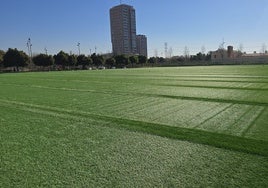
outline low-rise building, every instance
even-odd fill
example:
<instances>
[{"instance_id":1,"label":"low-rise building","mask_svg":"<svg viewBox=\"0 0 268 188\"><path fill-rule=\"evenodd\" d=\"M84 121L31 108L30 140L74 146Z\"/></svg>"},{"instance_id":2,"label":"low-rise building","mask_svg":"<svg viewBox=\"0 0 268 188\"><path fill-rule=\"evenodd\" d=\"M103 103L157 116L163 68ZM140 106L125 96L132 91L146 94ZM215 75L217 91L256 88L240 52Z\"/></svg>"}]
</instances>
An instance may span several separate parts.
<instances>
[{"instance_id":1,"label":"low-rise building","mask_svg":"<svg viewBox=\"0 0 268 188\"><path fill-rule=\"evenodd\" d=\"M233 50L233 46L228 46L227 49L221 48L220 48L217 50L212 52L211 54L211 58L212 62L220 62L234 59L238 58L242 56L242 53L239 51L235 51Z\"/></svg>"},{"instance_id":2,"label":"low-rise building","mask_svg":"<svg viewBox=\"0 0 268 188\"><path fill-rule=\"evenodd\" d=\"M222 48L215 51L211 52L211 59L212 63L220 63L218 64L225 63L223 64L230 63L236 63L241 64L246 63L244 64L261 63L268 63L268 55L267 51L264 53L253 53L249 54L243 53L239 51L233 50L233 46L228 46L226 50Z\"/></svg>"}]
</instances>

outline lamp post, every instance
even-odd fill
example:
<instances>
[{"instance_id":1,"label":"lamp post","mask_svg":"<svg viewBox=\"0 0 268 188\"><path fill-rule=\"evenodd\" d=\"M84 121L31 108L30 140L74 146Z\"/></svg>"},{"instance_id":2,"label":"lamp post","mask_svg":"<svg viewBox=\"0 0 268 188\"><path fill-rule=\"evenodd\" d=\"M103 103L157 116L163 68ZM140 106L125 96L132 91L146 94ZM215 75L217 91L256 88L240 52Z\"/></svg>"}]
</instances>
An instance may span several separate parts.
<instances>
[{"instance_id":1,"label":"lamp post","mask_svg":"<svg viewBox=\"0 0 268 188\"><path fill-rule=\"evenodd\" d=\"M30 59L31 64L32 62L32 45L31 40L32 39L28 38L27 43L28 52Z\"/></svg>"},{"instance_id":2,"label":"lamp post","mask_svg":"<svg viewBox=\"0 0 268 188\"><path fill-rule=\"evenodd\" d=\"M80 43L79 41L77 45L78 47L78 55L80 55Z\"/></svg>"}]
</instances>

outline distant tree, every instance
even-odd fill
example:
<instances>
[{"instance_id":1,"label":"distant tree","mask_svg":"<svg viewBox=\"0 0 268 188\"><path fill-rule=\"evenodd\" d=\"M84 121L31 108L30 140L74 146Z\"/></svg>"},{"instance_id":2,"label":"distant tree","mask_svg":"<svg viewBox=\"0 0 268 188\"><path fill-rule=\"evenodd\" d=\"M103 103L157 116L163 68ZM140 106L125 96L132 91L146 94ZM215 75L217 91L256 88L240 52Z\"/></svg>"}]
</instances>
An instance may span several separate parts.
<instances>
[{"instance_id":1,"label":"distant tree","mask_svg":"<svg viewBox=\"0 0 268 188\"><path fill-rule=\"evenodd\" d=\"M9 48L7 52L5 54L3 58L3 63L5 67L16 67L17 72L19 69L17 68L27 66L29 62L29 57L22 51L18 51L16 48L14 49Z\"/></svg>"},{"instance_id":2,"label":"distant tree","mask_svg":"<svg viewBox=\"0 0 268 188\"><path fill-rule=\"evenodd\" d=\"M158 58L157 56L157 62L160 63L165 63L165 58L161 57Z\"/></svg>"},{"instance_id":3,"label":"distant tree","mask_svg":"<svg viewBox=\"0 0 268 188\"><path fill-rule=\"evenodd\" d=\"M118 55L113 58L115 58L117 67L124 67L128 65L129 63L129 58L125 55Z\"/></svg>"},{"instance_id":4,"label":"distant tree","mask_svg":"<svg viewBox=\"0 0 268 188\"><path fill-rule=\"evenodd\" d=\"M206 61L210 61L211 60L211 56L212 52L210 50L210 52L206 54L205 59Z\"/></svg>"},{"instance_id":5,"label":"distant tree","mask_svg":"<svg viewBox=\"0 0 268 188\"><path fill-rule=\"evenodd\" d=\"M62 66L63 68L64 70L66 65L67 67L68 65L68 56L70 56L66 53L62 51L61 51L56 55L54 55L55 64L58 65Z\"/></svg>"},{"instance_id":6,"label":"distant tree","mask_svg":"<svg viewBox=\"0 0 268 188\"><path fill-rule=\"evenodd\" d=\"M86 69L86 66L90 66L88 65L92 64L92 59L91 58L86 56L83 54L82 54L78 56L77 59L77 63L78 65L82 65L82 69Z\"/></svg>"},{"instance_id":7,"label":"distant tree","mask_svg":"<svg viewBox=\"0 0 268 188\"><path fill-rule=\"evenodd\" d=\"M147 63L147 57L142 55L140 55L139 54L138 59L139 64L142 64L143 65Z\"/></svg>"},{"instance_id":8,"label":"distant tree","mask_svg":"<svg viewBox=\"0 0 268 188\"><path fill-rule=\"evenodd\" d=\"M185 60L184 56L178 56L180 57L176 57L176 61L179 63L181 63L185 61Z\"/></svg>"},{"instance_id":9,"label":"distant tree","mask_svg":"<svg viewBox=\"0 0 268 188\"><path fill-rule=\"evenodd\" d=\"M71 55L69 55L68 58L68 66L75 66L77 63L77 56L73 54Z\"/></svg>"},{"instance_id":10,"label":"distant tree","mask_svg":"<svg viewBox=\"0 0 268 188\"><path fill-rule=\"evenodd\" d=\"M95 59L95 65L99 66L103 66L104 64L104 59L102 55L97 55L97 59Z\"/></svg>"},{"instance_id":11,"label":"distant tree","mask_svg":"<svg viewBox=\"0 0 268 188\"><path fill-rule=\"evenodd\" d=\"M92 61L95 66L100 67L98 66L103 66L104 62L104 59L102 55L98 55L95 53L94 52L91 56Z\"/></svg>"},{"instance_id":12,"label":"distant tree","mask_svg":"<svg viewBox=\"0 0 268 188\"><path fill-rule=\"evenodd\" d=\"M50 55L44 54L40 54L38 55L33 57L33 63L38 66L49 66L53 65L54 61L53 57Z\"/></svg>"},{"instance_id":13,"label":"distant tree","mask_svg":"<svg viewBox=\"0 0 268 188\"><path fill-rule=\"evenodd\" d=\"M156 64L157 60L157 57L151 57L148 59L148 63L152 65L155 64Z\"/></svg>"},{"instance_id":14,"label":"distant tree","mask_svg":"<svg viewBox=\"0 0 268 188\"><path fill-rule=\"evenodd\" d=\"M136 56L131 56L130 55L129 60L133 68L133 65L138 63L138 57Z\"/></svg>"},{"instance_id":15,"label":"distant tree","mask_svg":"<svg viewBox=\"0 0 268 188\"><path fill-rule=\"evenodd\" d=\"M211 57L210 54L211 53L205 54L204 54L201 52L200 52L195 55L191 55L190 57L190 61L209 61Z\"/></svg>"},{"instance_id":16,"label":"distant tree","mask_svg":"<svg viewBox=\"0 0 268 188\"><path fill-rule=\"evenodd\" d=\"M244 47L242 43L241 42L237 48L237 56L240 57L242 56L244 52L243 51Z\"/></svg>"},{"instance_id":17,"label":"distant tree","mask_svg":"<svg viewBox=\"0 0 268 188\"><path fill-rule=\"evenodd\" d=\"M91 56L92 61L93 65L95 65L95 61L97 61L97 54L95 53L94 52Z\"/></svg>"},{"instance_id":18,"label":"distant tree","mask_svg":"<svg viewBox=\"0 0 268 188\"><path fill-rule=\"evenodd\" d=\"M0 50L0 67L4 66L3 65L4 58L5 52L2 50Z\"/></svg>"},{"instance_id":19,"label":"distant tree","mask_svg":"<svg viewBox=\"0 0 268 188\"><path fill-rule=\"evenodd\" d=\"M110 66L110 68L115 66L115 62L116 62L114 58L113 57L109 57L111 58L106 59L105 63L109 68Z\"/></svg>"},{"instance_id":20,"label":"distant tree","mask_svg":"<svg viewBox=\"0 0 268 188\"><path fill-rule=\"evenodd\" d=\"M203 60L204 58L203 59L203 54L200 52L196 54L196 60L199 61Z\"/></svg>"}]
</instances>

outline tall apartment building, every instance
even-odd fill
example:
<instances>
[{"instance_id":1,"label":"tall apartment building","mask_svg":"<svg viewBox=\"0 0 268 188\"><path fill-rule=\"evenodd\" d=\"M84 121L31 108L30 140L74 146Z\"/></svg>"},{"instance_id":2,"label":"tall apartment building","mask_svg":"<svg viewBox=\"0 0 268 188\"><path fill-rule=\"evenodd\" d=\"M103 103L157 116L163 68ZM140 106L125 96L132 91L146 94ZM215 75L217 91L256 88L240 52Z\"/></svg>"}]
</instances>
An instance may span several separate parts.
<instances>
[{"instance_id":1,"label":"tall apartment building","mask_svg":"<svg viewBox=\"0 0 268 188\"><path fill-rule=\"evenodd\" d=\"M140 55L142 55L147 57L147 39L145 35L137 35L136 38L137 49L137 53Z\"/></svg>"},{"instance_id":2,"label":"tall apartment building","mask_svg":"<svg viewBox=\"0 0 268 188\"><path fill-rule=\"evenodd\" d=\"M111 39L113 51L114 54L123 54L130 55L135 54L137 53L136 38L136 24L135 9L131 6L123 4L121 4L110 9L110 19L111 35Z\"/></svg>"}]
</instances>

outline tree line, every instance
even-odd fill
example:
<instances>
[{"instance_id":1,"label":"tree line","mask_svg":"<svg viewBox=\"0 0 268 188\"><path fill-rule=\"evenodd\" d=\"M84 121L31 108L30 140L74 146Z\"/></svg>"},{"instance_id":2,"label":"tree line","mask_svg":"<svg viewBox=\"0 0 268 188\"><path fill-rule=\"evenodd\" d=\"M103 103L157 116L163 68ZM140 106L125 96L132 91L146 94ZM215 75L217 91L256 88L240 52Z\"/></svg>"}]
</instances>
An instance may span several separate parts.
<instances>
[{"instance_id":1,"label":"tree line","mask_svg":"<svg viewBox=\"0 0 268 188\"><path fill-rule=\"evenodd\" d=\"M8 67L12 67L14 71L19 71L19 67L27 67L31 70L36 70L37 67L42 68L46 70L59 70L82 69L87 69L91 67L100 68L104 67L109 68L137 67L150 66L158 66L179 65L196 64L210 61L211 57L210 53L206 54L203 54L200 52L195 55L187 56L180 56L168 58L158 57L150 57L148 60L146 56L138 55L127 56L125 55L118 55L112 56L102 55L94 53L87 56L83 54L79 55L71 54L61 51L54 55L42 54L43 53L33 56L32 58L28 56L25 52L10 48L5 52L0 49L0 68Z\"/></svg>"},{"instance_id":2,"label":"tree line","mask_svg":"<svg viewBox=\"0 0 268 188\"><path fill-rule=\"evenodd\" d=\"M5 52L0 49L0 67L13 67L14 71L18 71L20 67L26 67L33 68L33 66L38 67L51 67L57 70L76 69L87 69L90 67L94 67L99 68L103 67L110 68L134 67L135 65L139 65L144 66L147 62L147 57L140 55L127 56L125 55L105 56L98 54L93 53L93 54L87 56L83 54L79 55L71 54L61 51L54 55L42 54L43 53L33 56L31 59L26 53L15 48L15 49L10 48Z\"/></svg>"}]
</instances>

